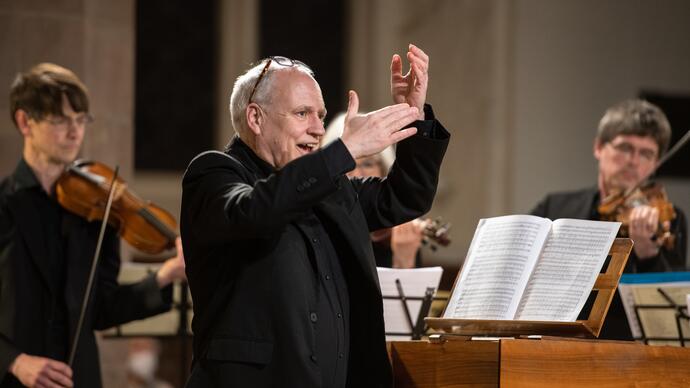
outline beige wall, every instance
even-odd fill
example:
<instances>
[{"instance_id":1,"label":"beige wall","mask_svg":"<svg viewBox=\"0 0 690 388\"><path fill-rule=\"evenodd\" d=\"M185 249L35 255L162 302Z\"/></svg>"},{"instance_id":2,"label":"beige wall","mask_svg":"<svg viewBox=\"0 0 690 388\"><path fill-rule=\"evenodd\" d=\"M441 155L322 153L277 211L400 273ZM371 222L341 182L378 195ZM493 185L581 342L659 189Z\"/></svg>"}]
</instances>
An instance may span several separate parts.
<instances>
[{"instance_id":1,"label":"beige wall","mask_svg":"<svg viewBox=\"0 0 690 388\"><path fill-rule=\"evenodd\" d=\"M29 1L0 1L0 51L2 55L0 62L0 85L6 85L6 91L16 74L39 62L50 61L72 69L89 86L91 101L91 111L97 120L89 129L82 153L83 157L95 159L112 165L119 164L122 176L131 176L133 160L132 146L134 45L134 4L132 0L114 2L105 0L72 0L50 1L33 0ZM0 177L11 173L21 153L22 140L9 119L7 96L0 100L0 110L6 119L0 120Z\"/></svg>"},{"instance_id":2,"label":"beige wall","mask_svg":"<svg viewBox=\"0 0 690 388\"><path fill-rule=\"evenodd\" d=\"M690 14L690 3L684 0L642 1L617 1L519 0L516 5L514 43L515 47L514 140L514 159L510 166L511 175L516 177L511 184L511 212L527 212L546 191L569 189L595 184L596 165L592 155L592 146L597 124L605 109L617 101L635 96L641 88L690 93L690 25L687 21ZM690 189L687 181L673 181L670 186L673 200L690 211ZM688 128L675 128L684 132Z\"/></svg>"},{"instance_id":3,"label":"beige wall","mask_svg":"<svg viewBox=\"0 0 690 388\"><path fill-rule=\"evenodd\" d=\"M91 112L97 119L88 131L81 157L97 160L113 166L117 164L123 177L132 177L133 150L134 16L134 0L109 1L105 0L45 0L15 1L0 1L0 83L5 97L0 98L0 111L4 115L0 122L0 177L12 172L21 154L22 139L10 121L7 91L16 74L27 69L36 63L48 61L70 68L86 83L90 91ZM101 344L104 381L107 387L124 387L124 360L127 344L123 341L108 341Z\"/></svg>"},{"instance_id":4,"label":"beige wall","mask_svg":"<svg viewBox=\"0 0 690 388\"><path fill-rule=\"evenodd\" d=\"M453 135L443 166L440 185L431 216L442 216L453 224L452 236L454 241L450 247L425 253L426 264L440 263L458 265L465 253L478 219L489 214L499 214L506 211L509 199L506 189L511 178L506 167L510 156L511 133L509 120L511 113L509 94L511 85L511 48L508 44L512 23L512 3L501 1L375 1L360 0L351 2L352 40L349 49L350 66L349 87L359 91L363 109L374 109L391 103L389 87L390 61L393 53L405 53L408 43L415 43L430 55L430 81L428 98L438 116Z\"/></svg>"},{"instance_id":5,"label":"beige wall","mask_svg":"<svg viewBox=\"0 0 690 388\"><path fill-rule=\"evenodd\" d=\"M352 2L352 43L350 47L350 85L361 93L365 108L376 108L389 102L387 83L390 54L403 51L407 42L417 43L431 55L429 100L453 136L443 168L441 185L431 215L442 215L454 224L452 247L438 251L427 263L459 264L464 256L479 218L504 214L527 212L547 192L595 184L596 166L592 156L592 142L597 122L606 107L622 99L635 96L640 88L690 92L690 25L686 21L690 13L690 3L684 0L640 1L609 0L425 1L359 1ZM690 183L686 180L665 180L670 197L679 206L690 211Z\"/></svg>"},{"instance_id":6,"label":"beige wall","mask_svg":"<svg viewBox=\"0 0 690 388\"><path fill-rule=\"evenodd\" d=\"M641 1L552 0L520 0L516 3L514 45L515 59L513 104L515 108L513 160L507 166L513 179L508 189L511 199L509 210L515 213L526 212L547 192L588 186L596 183L596 164L592 155L593 139L598 122L607 107L618 101L636 96L641 89L690 94L690 25L687 21L690 14L690 2L683 0ZM667 179L660 179L674 204L690 215L690 181L686 179ZM684 133L690 128L673 128Z\"/></svg>"},{"instance_id":7,"label":"beige wall","mask_svg":"<svg viewBox=\"0 0 690 388\"><path fill-rule=\"evenodd\" d=\"M690 40L690 24L686 23L690 5L686 0L639 1L503 0L351 0L349 4L351 40L346 54L349 69L346 87L359 91L363 111L390 104L388 85L390 55L404 52L408 42L417 43L431 55L430 102L453 136L443 170L439 191L431 216L442 215L454 224L452 247L438 251L429 262L458 263L464 256L478 218L527 211L548 191L573 188L593 183L596 166L590 154L593 131L601 112L613 102L636 94L640 87L674 91L690 91ZM4 55L0 63L0 82L9 85L15 73L38 61L50 60L73 68L90 85L96 122L88 136L83 155L121 166L138 192L179 214L179 174L132 174L133 68L133 2L84 1L80 0L36 1L0 1L0 46ZM236 76L257 57L257 1L234 0L220 2L220 51L216 146L220 149L233 134L227 110L229 93ZM11 171L19 154L20 138L8 120L0 120L0 175ZM684 180L666 180L673 200L687 209L690 205L690 185ZM6 100L0 99L0 112L7 111Z\"/></svg>"}]
</instances>

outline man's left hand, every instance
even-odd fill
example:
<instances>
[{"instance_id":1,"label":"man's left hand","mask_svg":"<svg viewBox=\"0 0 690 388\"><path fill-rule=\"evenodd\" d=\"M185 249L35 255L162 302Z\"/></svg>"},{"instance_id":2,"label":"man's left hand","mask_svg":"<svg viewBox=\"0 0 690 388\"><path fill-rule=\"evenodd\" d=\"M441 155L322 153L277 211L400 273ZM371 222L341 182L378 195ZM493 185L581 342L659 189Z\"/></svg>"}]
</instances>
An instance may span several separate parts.
<instances>
[{"instance_id":1,"label":"man's left hand","mask_svg":"<svg viewBox=\"0 0 690 388\"><path fill-rule=\"evenodd\" d=\"M391 66L391 92L393 100L396 104L401 103L407 103L412 107L417 107L419 110L419 120L424 120L424 113L423 109L426 99L428 84L429 57L421 49L411 43L408 48L407 57L410 64L410 69L403 77L402 72L403 63L401 58L398 54L393 55Z\"/></svg>"},{"instance_id":2,"label":"man's left hand","mask_svg":"<svg viewBox=\"0 0 690 388\"><path fill-rule=\"evenodd\" d=\"M659 227L659 213L658 209L645 205L639 206L632 209L629 220L629 236L634 242L634 251L639 259L646 259L657 256L660 248L652 238L656 233Z\"/></svg>"}]
</instances>

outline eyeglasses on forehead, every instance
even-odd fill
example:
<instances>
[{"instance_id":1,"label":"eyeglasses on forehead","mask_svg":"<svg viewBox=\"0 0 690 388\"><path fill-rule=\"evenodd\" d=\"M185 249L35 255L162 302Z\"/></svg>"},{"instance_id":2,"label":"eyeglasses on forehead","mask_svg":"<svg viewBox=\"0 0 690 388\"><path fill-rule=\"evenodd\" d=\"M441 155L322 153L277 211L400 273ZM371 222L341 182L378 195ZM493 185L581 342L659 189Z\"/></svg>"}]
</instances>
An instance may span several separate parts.
<instances>
[{"instance_id":1,"label":"eyeglasses on forehead","mask_svg":"<svg viewBox=\"0 0 690 388\"><path fill-rule=\"evenodd\" d=\"M262 70L253 87L248 100L248 103L251 103L254 96L259 85L261 81L264 77L270 67L271 63L275 63L282 66L287 67L302 66L311 71L311 69L304 63L298 60L294 60L287 57L279 56L272 56L265 59L266 62Z\"/></svg>"}]
</instances>

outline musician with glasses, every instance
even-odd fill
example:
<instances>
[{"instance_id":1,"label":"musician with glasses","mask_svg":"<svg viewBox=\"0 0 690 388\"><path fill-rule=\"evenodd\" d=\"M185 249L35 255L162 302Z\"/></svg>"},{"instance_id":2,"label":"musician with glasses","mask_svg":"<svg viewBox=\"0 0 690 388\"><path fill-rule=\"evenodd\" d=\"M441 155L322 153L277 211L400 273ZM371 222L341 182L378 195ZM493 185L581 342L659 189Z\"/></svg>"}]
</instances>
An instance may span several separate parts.
<instances>
[{"instance_id":1,"label":"musician with glasses","mask_svg":"<svg viewBox=\"0 0 690 388\"><path fill-rule=\"evenodd\" d=\"M41 63L18 75L10 89L10 117L23 138L23 153L14 172L0 181L0 388L27 386L32 387L98 387L102 386L98 351L94 330L100 330L167 311L171 308L172 290L171 281L184 278L184 262L179 238L177 256L166 261L159 271L134 284L120 285L117 281L120 264L120 240L115 229L108 227L104 236L99 264L92 285L92 292L71 367L67 363L74 341L101 224L87 220L62 208L56 198L56 183L62 173L78 156L91 118L87 90L81 80L69 69L50 63Z\"/></svg>"},{"instance_id":2,"label":"musician with glasses","mask_svg":"<svg viewBox=\"0 0 690 388\"><path fill-rule=\"evenodd\" d=\"M612 193L623 192L636 186L648 177L654 170L660 158L668 149L671 137L671 127L664 113L656 106L646 101L634 99L621 102L609 108L600 121L597 134L594 141L594 156L598 163L598 177L596 186L575 191L549 194L532 210L532 214L552 219L571 218L597 220L601 218L598 208L601 202ZM660 226L658 209L645 205L634 207L630 214L629 237L635 242L624 272L659 272L685 269L687 228L685 216L681 210L675 207L676 217L671 223L670 229L675 238L675 243L672 248L658 245L656 235ZM599 338L618 339L633 339L625 316L620 298L616 293Z\"/></svg>"},{"instance_id":3,"label":"musician with glasses","mask_svg":"<svg viewBox=\"0 0 690 388\"><path fill-rule=\"evenodd\" d=\"M382 303L368 231L401 224L425 213L432 204L442 158L450 137L425 103L428 79L428 55L412 44L406 53L411 69L403 75L401 58L394 54L391 66L391 91L395 104L364 115L357 114L359 103L357 94L351 90L345 127L341 138L320 149L326 111L319 85L307 65L284 57L266 58L237 79L229 103L235 135L224 152L208 151L197 156L190 164L184 176L181 215L181 229L187 261L187 274L194 302L194 364L188 386L317 387L388 387L393 382L385 342ZM397 159L387 179L346 178L346 173L355 168L355 160L378 152L397 142Z\"/></svg>"}]
</instances>

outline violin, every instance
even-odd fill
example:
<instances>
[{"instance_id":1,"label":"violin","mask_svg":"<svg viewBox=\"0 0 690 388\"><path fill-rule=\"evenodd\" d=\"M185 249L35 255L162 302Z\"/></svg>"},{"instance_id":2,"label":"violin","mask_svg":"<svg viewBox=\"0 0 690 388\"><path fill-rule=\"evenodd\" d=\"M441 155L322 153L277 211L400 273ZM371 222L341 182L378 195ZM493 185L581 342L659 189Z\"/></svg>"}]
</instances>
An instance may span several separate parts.
<instances>
[{"instance_id":1,"label":"violin","mask_svg":"<svg viewBox=\"0 0 690 388\"><path fill-rule=\"evenodd\" d=\"M448 233L451 226L450 222L445 222L439 217L428 221L423 231L422 230L423 237L422 244L430 244L431 249L435 251L438 245L445 247L452 243Z\"/></svg>"},{"instance_id":2,"label":"violin","mask_svg":"<svg viewBox=\"0 0 690 388\"><path fill-rule=\"evenodd\" d=\"M635 207L646 205L657 209L659 214L659 227L654 239L658 246L662 246L668 249L672 249L675 244L675 236L671 232L671 223L676 217L676 213L672 204L669 200L664 188L661 184L647 181L635 188L628 193L624 192L615 193L605 198L599 206L598 210L602 220L607 221L616 221L621 222L621 226L620 233L621 237L629 237L630 214Z\"/></svg>"},{"instance_id":3,"label":"violin","mask_svg":"<svg viewBox=\"0 0 690 388\"><path fill-rule=\"evenodd\" d=\"M142 200L129 190L125 181L118 177L113 184L114 194L111 211L107 221L109 225L118 230L118 234L132 246L148 254L156 254L175 247L177 223L174 217L168 212L149 201ZM107 200L114 174L113 170L104 164L93 161L77 160L67 167L58 180L56 188L57 200L63 208L84 218L89 221L102 220L104 216Z\"/></svg>"},{"instance_id":4,"label":"violin","mask_svg":"<svg viewBox=\"0 0 690 388\"><path fill-rule=\"evenodd\" d=\"M429 246L432 251L436 251L438 246L446 247L452 242L448 234L451 225L449 222L445 222L439 217L433 220L426 218L426 224L421 232L422 238L421 245ZM392 228L385 228L370 233L372 241L377 242L385 240L390 240L392 232Z\"/></svg>"}]
</instances>

